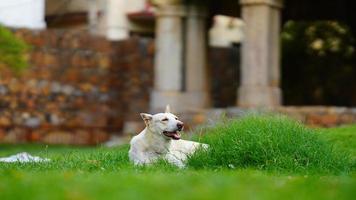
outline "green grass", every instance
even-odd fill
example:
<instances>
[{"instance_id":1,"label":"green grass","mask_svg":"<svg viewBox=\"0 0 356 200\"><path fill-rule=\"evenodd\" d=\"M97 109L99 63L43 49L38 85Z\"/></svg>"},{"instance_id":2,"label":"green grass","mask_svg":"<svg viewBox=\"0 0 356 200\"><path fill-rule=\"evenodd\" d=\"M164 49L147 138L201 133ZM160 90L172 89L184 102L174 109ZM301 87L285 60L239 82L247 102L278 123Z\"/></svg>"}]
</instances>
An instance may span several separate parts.
<instances>
[{"instance_id":1,"label":"green grass","mask_svg":"<svg viewBox=\"0 0 356 200\"><path fill-rule=\"evenodd\" d=\"M301 176L289 176L271 175L256 171L245 170L241 171L192 171L174 172L146 171L125 170L118 172L94 172L90 173L84 172L65 172L61 171L37 172L9 171L1 176L0 189L0 199L64 199L352 199L355 194L354 188L356 187L355 177L325 177L311 176L307 177Z\"/></svg>"},{"instance_id":2,"label":"green grass","mask_svg":"<svg viewBox=\"0 0 356 200\"><path fill-rule=\"evenodd\" d=\"M348 125L350 126L345 126L334 128L325 129L321 131L320 132L321 137L325 139L334 145L341 150L348 151L351 155L353 160L355 161L356 159L356 125Z\"/></svg>"},{"instance_id":3,"label":"green grass","mask_svg":"<svg viewBox=\"0 0 356 200\"><path fill-rule=\"evenodd\" d=\"M348 173L353 169L354 164L349 153L335 147L329 142L320 136L316 130L310 129L297 122L281 116L256 116L252 115L240 120L228 120L208 130L205 136L201 138L201 141L210 145L209 151L202 151L194 155L189 162L189 166L196 168L204 168L208 169L217 168L252 168L260 170L264 170L293 173L323 173L332 174Z\"/></svg>"},{"instance_id":4,"label":"green grass","mask_svg":"<svg viewBox=\"0 0 356 200\"><path fill-rule=\"evenodd\" d=\"M209 162L204 164L198 164L198 158L193 158L188 168L181 170L162 162L150 167L133 167L127 157L128 145L111 149L103 147L90 148L86 147L53 146L39 145L0 145L0 156L5 156L24 151L40 156L51 158L51 162L39 164L0 164L0 199L113 199L353 199L356 194L356 173L347 163L352 162L348 158L342 159L345 164L344 168L329 168L329 162L334 163L334 156L349 155L353 158L355 157L355 138L356 126L317 130L311 130L301 127L293 122L267 117L236 122L239 126L232 129L240 130L237 134L244 134L240 131L255 130L266 136L268 130L274 132L278 129L279 142L288 142L281 134L286 134L295 139L301 134L305 140L313 140L309 141L288 143L296 146L313 146L307 150L319 149L318 152L328 152L327 156L320 157L320 163L311 168L298 164L288 164L280 154L288 158L289 152L302 151L297 147L286 147L288 151L277 153L279 148L271 147L264 149L277 157L278 162L270 164L269 167L260 165L261 162L246 160L248 164L234 163L234 169L218 164L216 155L211 154L211 161L207 161L204 154L201 162ZM243 139L250 140L241 145L240 150L252 153L262 152L260 144L267 145L271 141L252 134L252 136L244 135ZM214 129L210 130L211 135L214 131L223 131L216 134L225 134L223 124ZM213 141L212 136L208 136L200 139L208 142ZM222 152L221 159L226 161L225 157L230 152ZM292 136L288 131L297 132L298 136ZM270 157L262 154L257 160ZM219 136L215 143L224 142ZM315 158L307 153L307 158ZM303 133L311 134L313 136L307 136ZM281 122L280 126L274 123ZM229 127L235 127L231 123ZM227 136L230 140L233 136ZM317 147L310 144L318 144ZM335 149L331 145L335 143Z\"/></svg>"}]
</instances>

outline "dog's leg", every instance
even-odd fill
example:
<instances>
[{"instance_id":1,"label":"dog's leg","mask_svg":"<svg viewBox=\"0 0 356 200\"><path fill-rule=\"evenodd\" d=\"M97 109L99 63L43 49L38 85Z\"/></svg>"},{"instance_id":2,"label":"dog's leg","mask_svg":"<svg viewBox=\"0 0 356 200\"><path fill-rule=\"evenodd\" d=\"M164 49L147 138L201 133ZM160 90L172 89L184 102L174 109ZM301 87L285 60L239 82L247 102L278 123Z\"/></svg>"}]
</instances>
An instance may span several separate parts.
<instances>
[{"instance_id":1,"label":"dog's leg","mask_svg":"<svg viewBox=\"0 0 356 200\"><path fill-rule=\"evenodd\" d=\"M180 168L185 168L185 164L184 161L176 157L174 154L168 153L165 157L165 158L169 163L174 165Z\"/></svg>"},{"instance_id":2,"label":"dog's leg","mask_svg":"<svg viewBox=\"0 0 356 200\"><path fill-rule=\"evenodd\" d=\"M142 165L149 164L155 161L156 160L154 156L149 153L144 152L136 150L135 148L131 148L129 152L129 157L132 162L136 165Z\"/></svg>"}]
</instances>

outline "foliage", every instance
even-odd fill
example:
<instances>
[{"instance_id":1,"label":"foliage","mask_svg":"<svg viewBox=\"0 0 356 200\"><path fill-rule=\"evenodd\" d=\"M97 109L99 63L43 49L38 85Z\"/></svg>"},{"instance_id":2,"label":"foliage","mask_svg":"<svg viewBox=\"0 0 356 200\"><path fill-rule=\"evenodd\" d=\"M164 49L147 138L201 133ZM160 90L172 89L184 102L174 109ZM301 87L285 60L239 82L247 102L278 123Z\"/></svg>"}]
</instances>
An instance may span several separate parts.
<instances>
[{"instance_id":1,"label":"foliage","mask_svg":"<svg viewBox=\"0 0 356 200\"><path fill-rule=\"evenodd\" d=\"M26 43L19 39L14 36L13 33L4 27L0 25L0 68L2 64L3 65L7 66L16 71L19 71L27 67L28 63L27 62L27 52L29 48L29 47Z\"/></svg>"},{"instance_id":2,"label":"foliage","mask_svg":"<svg viewBox=\"0 0 356 200\"><path fill-rule=\"evenodd\" d=\"M339 22L333 21L316 21L312 22L292 21L288 21L284 26L282 33L282 87L284 94L284 100L285 104L294 105L333 105L352 106L356 105L356 95L350 91L356 91L356 69L355 38L347 26Z\"/></svg>"},{"instance_id":3,"label":"foliage","mask_svg":"<svg viewBox=\"0 0 356 200\"><path fill-rule=\"evenodd\" d=\"M209 151L202 151L194 155L189 161L189 166L195 168L203 168L207 169L216 168L253 168L263 170L298 173L348 173L352 170L353 166L348 154L335 149L331 144L321 139L315 130L309 129L298 123L285 117L277 116L251 116L238 120L234 120L223 123L209 130L206 136L200 140L210 145Z\"/></svg>"}]
</instances>

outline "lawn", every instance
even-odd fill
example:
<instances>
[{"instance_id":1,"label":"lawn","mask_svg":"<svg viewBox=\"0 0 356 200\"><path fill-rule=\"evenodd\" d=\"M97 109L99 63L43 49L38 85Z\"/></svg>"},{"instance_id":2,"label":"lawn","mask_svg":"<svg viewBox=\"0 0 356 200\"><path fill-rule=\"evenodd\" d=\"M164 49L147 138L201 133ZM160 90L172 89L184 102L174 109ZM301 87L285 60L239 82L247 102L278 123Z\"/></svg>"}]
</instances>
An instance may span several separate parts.
<instances>
[{"instance_id":1,"label":"lawn","mask_svg":"<svg viewBox=\"0 0 356 200\"><path fill-rule=\"evenodd\" d=\"M208 155L213 161L205 165L195 163L204 161L205 157L201 160L193 157L188 169L178 169L163 162L151 167L135 167L130 164L127 156L128 146L122 146L117 148L52 146L40 145L0 145L0 156L6 156L19 152L26 151L38 156L50 158L51 162L39 164L0 164L0 199L101 199L353 199L356 194L356 175L354 166L356 150L356 125L337 128L315 130L318 138L329 143L334 144L336 149L346 153L351 158L351 168L334 171L304 167L299 163L292 165L283 163L283 152L296 151L294 148L288 148L284 147L261 149L270 153L277 158L275 164L266 165L252 160L240 159L233 169L219 165L217 159L213 157L215 153L222 153L220 161L225 159L223 155L229 155L230 151L223 151L217 150ZM272 142L289 142L285 140L277 140L263 141L257 136L250 137L241 133L241 137L251 142L240 143L241 148L233 149L233 153L247 152L258 160L270 157L256 157L255 153L260 153L258 144L263 143L263 146L276 144ZM266 127L258 130L262 134L264 130L273 130L280 138L280 133L273 129L273 125L253 122L253 126L238 124L242 130L248 130L252 127ZM320 163L329 163L328 159L320 158ZM273 139L274 134L262 135ZM240 165L239 162L251 162L247 165ZM308 150L313 151L311 147L314 143L310 143ZM289 139L295 139L293 135L288 135ZM294 170L293 166L297 166L299 170ZM220 131L225 128L217 126ZM256 143L250 143L257 139ZM297 141L295 145L301 145ZM275 151L281 148L281 152ZM312 155L305 154L312 158Z\"/></svg>"}]
</instances>

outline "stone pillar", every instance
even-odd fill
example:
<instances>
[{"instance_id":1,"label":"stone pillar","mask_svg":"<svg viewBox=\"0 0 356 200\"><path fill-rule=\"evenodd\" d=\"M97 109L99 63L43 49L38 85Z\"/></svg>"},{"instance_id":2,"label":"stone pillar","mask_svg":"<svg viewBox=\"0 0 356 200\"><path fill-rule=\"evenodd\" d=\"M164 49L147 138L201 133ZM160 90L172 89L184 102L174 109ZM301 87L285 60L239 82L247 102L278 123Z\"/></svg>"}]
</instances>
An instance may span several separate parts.
<instances>
[{"instance_id":1,"label":"stone pillar","mask_svg":"<svg viewBox=\"0 0 356 200\"><path fill-rule=\"evenodd\" d=\"M185 88L187 97L185 98L189 100L186 105L190 107L190 110L194 109L199 109L207 107L209 104L209 100L207 80L208 75L207 72L207 62L206 64L207 57L206 52L207 54L206 35L207 37L206 23L207 11L204 5L205 4L199 5L192 4L187 7L185 47L186 75L186 83Z\"/></svg>"},{"instance_id":2,"label":"stone pillar","mask_svg":"<svg viewBox=\"0 0 356 200\"><path fill-rule=\"evenodd\" d=\"M99 19L97 23L97 28L96 32L97 34L105 36L108 40L115 41L127 39L129 36L129 23L126 14L126 9L128 1L124 0L108 0L102 1L104 0L98 0L96 5L99 5L99 1L104 7L102 10L102 15Z\"/></svg>"},{"instance_id":3,"label":"stone pillar","mask_svg":"<svg viewBox=\"0 0 356 200\"><path fill-rule=\"evenodd\" d=\"M181 102L184 100L183 93L184 88L183 67L183 18L185 14L185 7L179 2L174 1L167 3L157 3L156 28L156 48L155 53L154 84L154 89L151 95L151 108L152 112L162 112L166 104L170 104L175 110L179 110L184 104Z\"/></svg>"},{"instance_id":4,"label":"stone pillar","mask_svg":"<svg viewBox=\"0 0 356 200\"><path fill-rule=\"evenodd\" d=\"M279 64L280 54L279 49L280 21L281 10L282 4L282 0L241 0L240 2L242 9L242 17L246 25L245 28L245 38L242 44L241 82L241 85L238 92L238 105L244 107L271 107L281 105L281 91L279 87Z\"/></svg>"},{"instance_id":5,"label":"stone pillar","mask_svg":"<svg viewBox=\"0 0 356 200\"><path fill-rule=\"evenodd\" d=\"M96 34L97 30L98 20L97 13L98 15L98 9L96 0L88 0L88 10L87 14L88 22L88 29L91 34Z\"/></svg>"},{"instance_id":6,"label":"stone pillar","mask_svg":"<svg viewBox=\"0 0 356 200\"><path fill-rule=\"evenodd\" d=\"M155 66L155 76L154 89L151 99L151 108L153 112L157 112L162 111L166 104L170 104L175 112L195 111L206 107L209 103L207 80L206 57L206 35L205 22L207 14L204 4L188 4L184 5L183 1L175 0L156 0L157 9L156 24L156 43Z\"/></svg>"},{"instance_id":7,"label":"stone pillar","mask_svg":"<svg viewBox=\"0 0 356 200\"><path fill-rule=\"evenodd\" d=\"M129 1L121 0L108 0L107 7L107 38L110 40L120 40L127 39L129 35L128 18L127 20L126 11L126 3Z\"/></svg>"}]
</instances>

